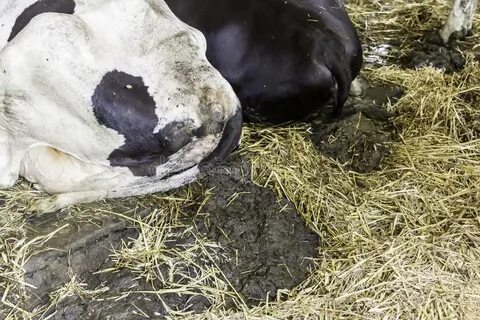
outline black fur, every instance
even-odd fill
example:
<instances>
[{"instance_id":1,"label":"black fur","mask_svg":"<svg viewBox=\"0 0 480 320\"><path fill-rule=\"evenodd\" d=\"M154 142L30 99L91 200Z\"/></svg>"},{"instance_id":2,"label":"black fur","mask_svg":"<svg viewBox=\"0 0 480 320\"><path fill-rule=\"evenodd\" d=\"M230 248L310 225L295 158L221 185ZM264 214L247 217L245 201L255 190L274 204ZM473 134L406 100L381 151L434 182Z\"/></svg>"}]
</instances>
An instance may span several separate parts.
<instances>
[{"instance_id":1,"label":"black fur","mask_svg":"<svg viewBox=\"0 0 480 320\"><path fill-rule=\"evenodd\" d=\"M174 13L182 20L203 32L208 41L207 56L211 62L233 86L242 103L244 116L247 121L264 121L276 123L301 119L333 99L336 114L340 113L349 91L351 82L359 72L362 62L362 49L357 33L344 8L337 0L165 0Z\"/></svg>"}]
</instances>

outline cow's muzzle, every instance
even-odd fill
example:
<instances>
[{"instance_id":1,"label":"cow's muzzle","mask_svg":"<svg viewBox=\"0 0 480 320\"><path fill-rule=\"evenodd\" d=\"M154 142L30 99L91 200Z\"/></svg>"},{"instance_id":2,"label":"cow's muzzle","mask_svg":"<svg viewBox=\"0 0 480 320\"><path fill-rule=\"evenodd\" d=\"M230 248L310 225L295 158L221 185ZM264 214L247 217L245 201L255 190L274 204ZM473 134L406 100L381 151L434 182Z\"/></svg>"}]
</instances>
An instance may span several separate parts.
<instances>
[{"instance_id":1,"label":"cow's muzzle","mask_svg":"<svg viewBox=\"0 0 480 320\"><path fill-rule=\"evenodd\" d=\"M241 108L238 108L234 116L228 120L224 128L222 137L218 145L211 154L210 154L201 162L199 166L202 172L206 171L212 166L221 162L227 158L239 145L242 132L242 128L243 120L242 115Z\"/></svg>"}]
</instances>

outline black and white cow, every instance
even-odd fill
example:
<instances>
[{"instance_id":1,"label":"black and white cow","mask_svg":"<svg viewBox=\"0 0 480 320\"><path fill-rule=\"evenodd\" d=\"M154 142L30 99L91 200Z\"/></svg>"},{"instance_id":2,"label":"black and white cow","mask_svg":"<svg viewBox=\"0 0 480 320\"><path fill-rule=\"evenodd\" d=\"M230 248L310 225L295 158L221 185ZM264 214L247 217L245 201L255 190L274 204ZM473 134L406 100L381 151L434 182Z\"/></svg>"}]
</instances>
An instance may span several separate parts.
<instances>
[{"instance_id":1,"label":"black and white cow","mask_svg":"<svg viewBox=\"0 0 480 320\"><path fill-rule=\"evenodd\" d=\"M242 121L239 101L228 82L210 65L205 56L206 42L202 34L177 19L162 0L3 0L0 6L0 68L0 188L10 188L21 175L44 190L58 195L36 203L36 210L49 211L76 203L164 191L181 186L195 179L202 164L219 160L229 154L239 143Z\"/></svg>"},{"instance_id":2,"label":"black and white cow","mask_svg":"<svg viewBox=\"0 0 480 320\"><path fill-rule=\"evenodd\" d=\"M232 85L242 104L245 119L251 121L266 121L275 123L301 119L316 109L323 106L333 98L336 113L339 113L348 95L351 82L357 75L362 63L362 49L357 33L342 4L337 0L165 0L174 13L182 20L203 32L207 39L207 56L210 61Z\"/></svg>"}]
</instances>

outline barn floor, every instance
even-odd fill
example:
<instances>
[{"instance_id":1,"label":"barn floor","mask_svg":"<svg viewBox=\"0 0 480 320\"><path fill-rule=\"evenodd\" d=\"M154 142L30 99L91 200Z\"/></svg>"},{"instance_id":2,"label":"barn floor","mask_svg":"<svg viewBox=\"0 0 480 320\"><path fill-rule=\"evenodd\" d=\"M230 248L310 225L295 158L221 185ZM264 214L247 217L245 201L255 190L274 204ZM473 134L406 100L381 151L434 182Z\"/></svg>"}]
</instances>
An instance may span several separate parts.
<instances>
[{"instance_id":1,"label":"barn floor","mask_svg":"<svg viewBox=\"0 0 480 320\"><path fill-rule=\"evenodd\" d=\"M400 1L350 0L347 5L364 41L367 61L362 75L371 85L365 96L351 101L344 117L334 125L319 118L308 124L296 124L274 127L246 126L241 148L227 165L195 184L172 193L78 207L45 216L28 216L28 206L32 199L44 196L21 182L12 190L0 192L0 319L109 319L139 319L158 318L164 315L174 319L477 319L480 312L480 66L476 52L480 37L477 33L445 50L418 40L423 34L440 26L450 4L449 0ZM404 67L426 65L428 59L445 67L449 72L427 67L415 70ZM281 290L257 307L259 297L281 288L293 286L292 290ZM280 264L275 255L289 257ZM211 225L219 227L220 233L212 231ZM234 268L224 261L237 261Z\"/></svg>"}]
</instances>

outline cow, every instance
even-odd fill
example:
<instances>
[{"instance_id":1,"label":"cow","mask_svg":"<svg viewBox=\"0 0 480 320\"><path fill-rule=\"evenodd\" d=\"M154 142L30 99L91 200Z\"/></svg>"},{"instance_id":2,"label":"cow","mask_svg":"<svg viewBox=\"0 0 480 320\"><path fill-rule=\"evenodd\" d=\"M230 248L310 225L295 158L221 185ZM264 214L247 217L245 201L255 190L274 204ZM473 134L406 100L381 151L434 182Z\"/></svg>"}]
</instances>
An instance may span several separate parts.
<instances>
[{"instance_id":1,"label":"cow","mask_svg":"<svg viewBox=\"0 0 480 320\"><path fill-rule=\"evenodd\" d=\"M458 38L463 38L471 32L473 24L474 17L476 12L477 4L477 0L454 0L452 6L449 16L446 22L443 27L439 32L441 38L444 44L448 43L451 37Z\"/></svg>"},{"instance_id":2,"label":"cow","mask_svg":"<svg viewBox=\"0 0 480 320\"><path fill-rule=\"evenodd\" d=\"M362 47L356 31L342 3L337 0L172 0L165 0L173 12L186 23L203 32L207 40L207 58L232 85L242 104L244 119L248 121L278 123L294 120L299 120L331 101L334 105L334 113L339 114L347 98L352 80L357 76L362 64Z\"/></svg>"},{"instance_id":3,"label":"cow","mask_svg":"<svg viewBox=\"0 0 480 320\"><path fill-rule=\"evenodd\" d=\"M362 64L362 48L356 31L346 12L342 0L177 0L165 0L174 13L185 22L203 32L208 41L207 56L210 61L233 86L243 105L244 118L249 121L271 122L275 123L302 119L316 109L330 103L333 96L334 114L339 115L347 96L351 82L358 74ZM453 36L464 36L471 31L477 0L455 0L449 18L439 33L445 44Z\"/></svg>"},{"instance_id":4,"label":"cow","mask_svg":"<svg viewBox=\"0 0 480 320\"><path fill-rule=\"evenodd\" d=\"M11 188L21 175L42 190L55 195L36 202L32 209L44 212L52 211L74 204L165 191L179 187L197 178L202 167L223 160L239 143L242 121L240 103L231 86L206 59L206 41L201 33L177 19L162 0L4 0L0 6L0 174L0 189Z\"/></svg>"}]
</instances>

